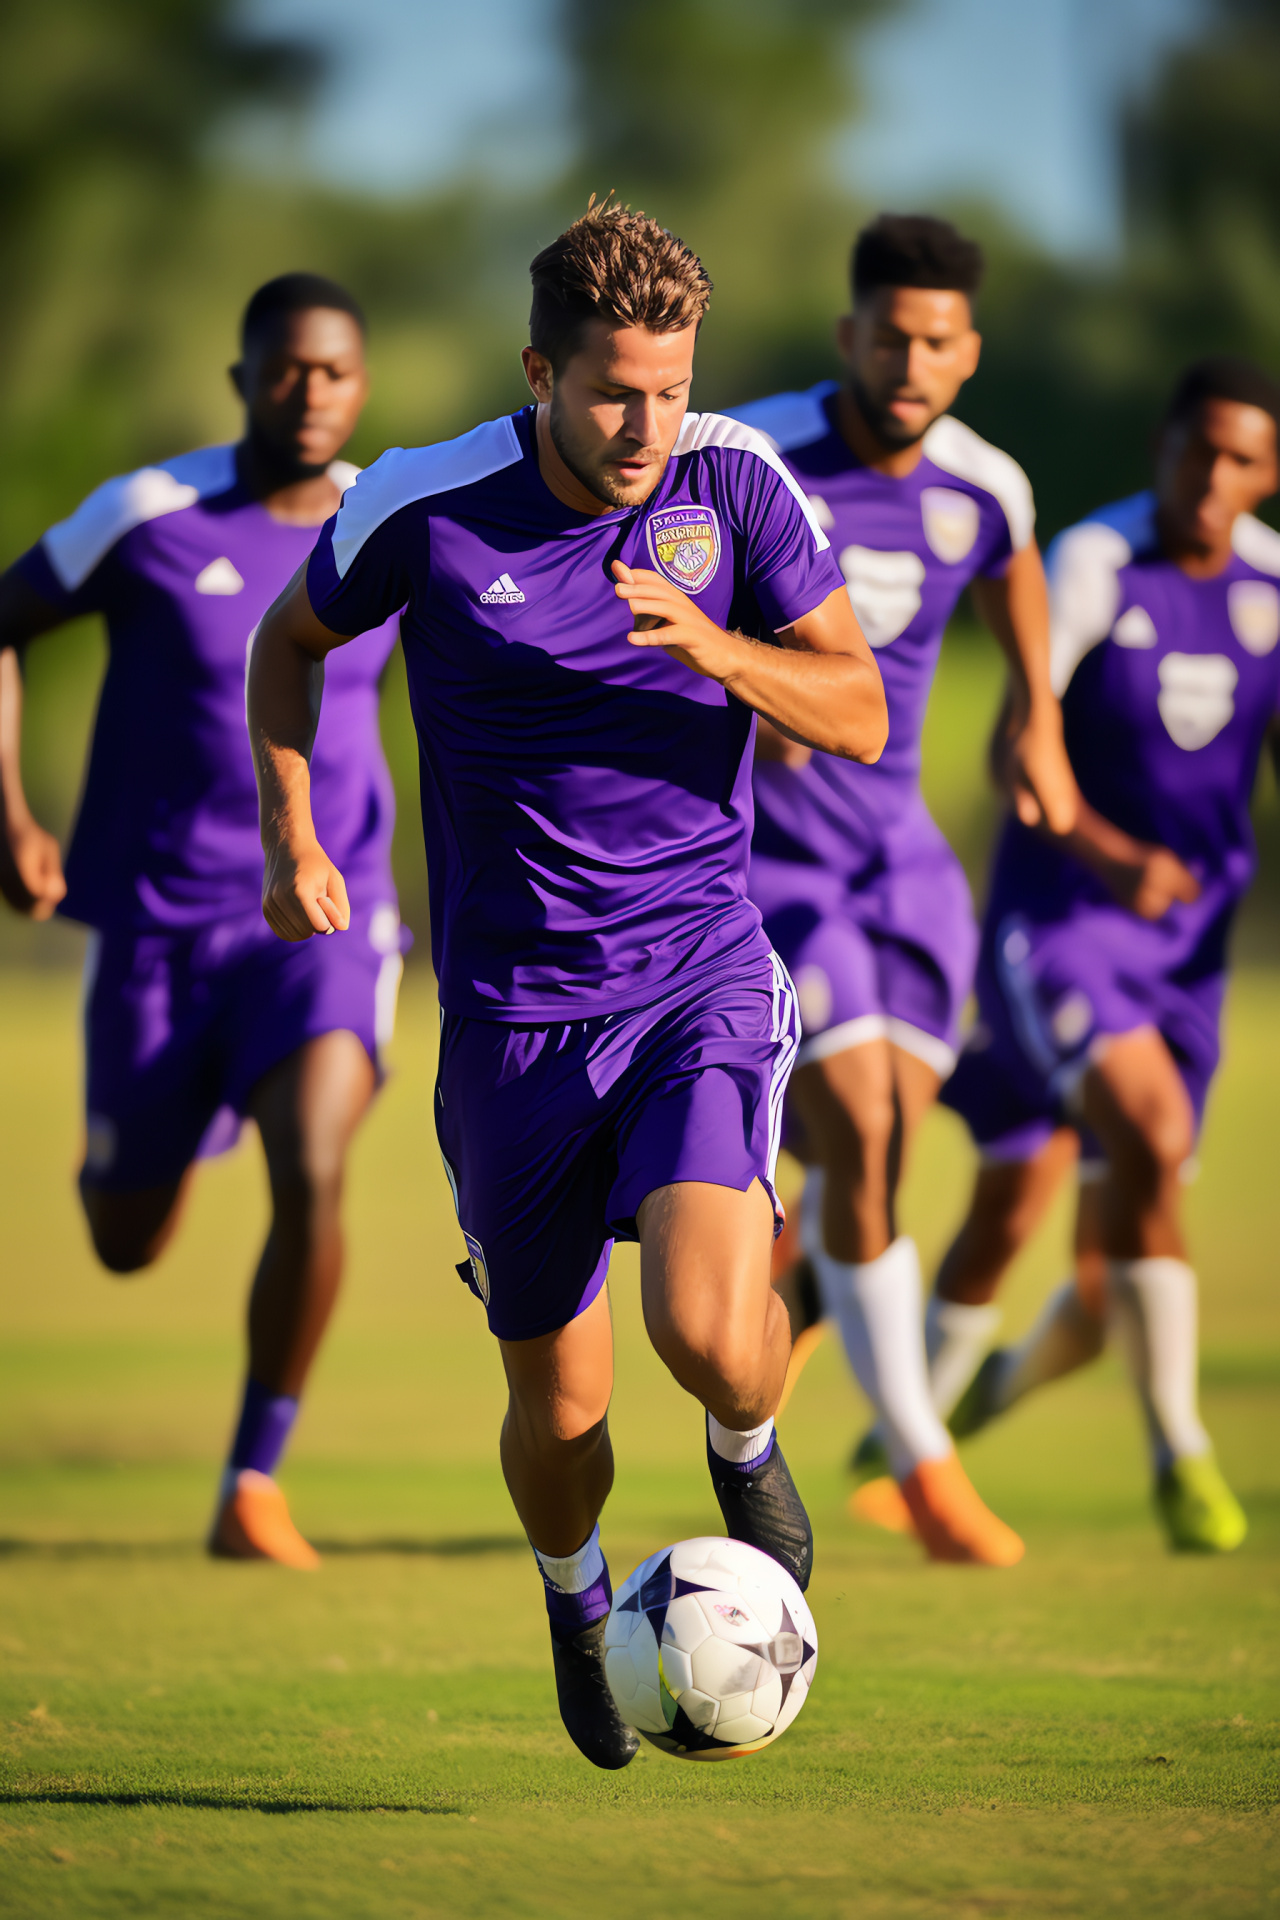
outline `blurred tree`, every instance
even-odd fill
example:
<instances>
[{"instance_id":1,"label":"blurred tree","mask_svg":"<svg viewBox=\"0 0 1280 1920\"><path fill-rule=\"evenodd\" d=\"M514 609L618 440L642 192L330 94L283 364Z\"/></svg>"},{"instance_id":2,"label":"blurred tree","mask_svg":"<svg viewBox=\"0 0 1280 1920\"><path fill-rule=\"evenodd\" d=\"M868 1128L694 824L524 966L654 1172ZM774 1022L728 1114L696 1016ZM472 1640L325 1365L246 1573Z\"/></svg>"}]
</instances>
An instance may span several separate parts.
<instances>
[{"instance_id":1,"label":"blurred tree","mask_svg":"<svg viewBox=\"0 0 1280 1920\"><path fill-rule=\"evenodd\" d=\"M699 358L698 403L709 407L755 396L787 380L810 380L829 370L831 322L841 300L854 219L850 193L834 180L833 142L858 109L853 41L858 31L885 9L890 0L649 0L642 11L623 0L564 0L564 37L573 72L581 151L559 202L568 216L580 210L588 191L614 190L679 232L701 255L717 286Z\"/></svg>"},{"instance_id":2,"label":"blurred tree","mask_svg":"<svg viewBox=\"0 0 1280 1920\"><path fill-rule=\"evenodd\" d=\"M301 102L321 71L317 51L295 42L250 40L236 28L229 0L10 0L0 9L0 423L6 435L10 481L1 507L11 519L20 469L42 495L66 465L95 478L131 440L125 416L145 383L156 343L158 293L173 273L176 245L199 195L205 142L228 111L250 101Z\"/></svg>"}]
</instances>

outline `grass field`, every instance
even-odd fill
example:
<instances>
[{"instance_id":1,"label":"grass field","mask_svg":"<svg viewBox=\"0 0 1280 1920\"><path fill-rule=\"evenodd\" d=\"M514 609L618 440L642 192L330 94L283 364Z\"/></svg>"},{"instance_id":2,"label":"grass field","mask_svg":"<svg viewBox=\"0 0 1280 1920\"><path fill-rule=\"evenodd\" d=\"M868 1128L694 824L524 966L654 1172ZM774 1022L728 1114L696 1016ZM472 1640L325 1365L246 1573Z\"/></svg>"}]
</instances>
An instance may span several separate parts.
<instances>
[{"instance_id":1,"label":"grass field","mask_svg":"<svg viewBox=\"0 0 1280 1920\"><path fill-rule=\"evenodd\" d=\"M596 1774L569 1747L556 1718L537 1580L496 1471L497 1371L478 1309L452 1273L461 1249L428 1125L434 1001L424 975L409 976L392 1082L358 1144L350 1193L351 1279L285 1474L299 1520L327 1552L318 1576L208 1563L198 1549L233 1408L242 1291L263 1218L262 1176L253 1146L207 1169L177 1245L150 1277L114 1284L93 1267L70 1196L77 1141L74 986L66 974L7 973L0 988L0 1140L4 1172L0 1458L0 1908L8 1915L558 1916L593 1911L641 1916L1263 1915L1280 1910L1275 1761L1280 1707L1280 1317L1275 1272L1274 1089L1280 1080L1280 981L1246 973L1231 999L1231 1046L1190 1207L1204 1282L1206 1413L1254 1524L1246 1550L1226 1563L1170 1559L1150 1523L1136 1414L1112 1362L1047 1396L971 1449L974 1477L1029 1542L1027 1562L1005 1576L922 1565L911 1546L845 1521L840 1461L861 1418L832 1347L820 1350L786 1421L787 1445L819 1530L812 1599L823 1642L815 1693L793 1732L771 1753L715 1770L646 1754L622 1777ZM631 1252L613 1270L620 1359L614 1421L620 1470L605 1537L616 1574L663 1541L715 1527L695 1411L664 1376L642 1341ZM958 1214L969 1162L959 1127L936 1116L913 1170L907 1216L931 1260ZM1017 1329L1062 1265L1062 1214L1016 1278L1007 1323Z\"/></svg>"}]
</instances>

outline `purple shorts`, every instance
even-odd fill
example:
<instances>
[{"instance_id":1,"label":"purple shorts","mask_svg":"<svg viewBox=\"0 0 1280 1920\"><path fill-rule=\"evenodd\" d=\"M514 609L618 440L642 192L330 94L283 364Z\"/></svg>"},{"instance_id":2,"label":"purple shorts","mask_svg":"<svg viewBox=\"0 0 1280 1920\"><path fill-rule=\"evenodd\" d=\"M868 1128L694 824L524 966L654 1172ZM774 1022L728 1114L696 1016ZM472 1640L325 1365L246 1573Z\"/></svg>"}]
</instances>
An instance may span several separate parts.
<instances>
[{"instance_id":1,"label":"purple shorts","mask_svg":"<svg viewBox=\"0 0 1280 1920\"><path fill-rule=\"evenodd\" d=\"M753 853L748 889L761 913L767 935L795 981L804 1031L797 1064L826 1057L881 1036L922 1059L944 1079L955 1063L961 1015L971 987L978 938L967 881L960 864L918 794L880 830L880 844L864 868L851 877L822 866Z\"/></svg>"},{"instance_id":2,"label":"purple shorts","mask_svg":"<svg viewBox=\"0 0 1280 1920\"><path fill-rule=\"evenodd\" d=\"M265 1074L304 1043L334 1029L354 1031L374 1061L393 1028L403 937L393 896L374 907L354 908L348 932L291 945L276 938L259 914L213 925L195 934L94 933L86 960L84 1003L86 1055L86 1183L123 1192L168 1185L195 1159L224 1151L235 1143L252 1091Z\"/></svg>"},{"instance_id":3,"label":"purple shorts","mask_svg":"<svg viewBox=\"0 0 1280 1920\"><path fill-rule=\"evenodd\" d=\"M490 1330L502 1340L534 1339L566 1324L588 1307L604 1283L613 1242L637 1239L636 1214L647 1194L673 1182L697 1181L745 1190L758 1178L769 1193L779 1226L783 1215L773 1187L783 1095L800 1034L793 987L773 955L735 977L700 981L643 1009L553 1026L522 1027L443 1013L435 1108L437 1132L469 1255L458 1271L486 1307Z\"/></svg>"},{"instance_id":4,"label":"purple shorts","mask_svg":"<svg viewBox=\"0 0 1280 1920\"><path fill-rule=\"evenodd\" d=\"M1152 1026L1162 1035L1185 1083L1199 1127L1220 1054L1219 1022L1226 977L1218 964L1204 969L1180 950L1174 965L1160 967L1161 932L1115 905L1082 902L1060 919L1040 925L1014 912L992 915L985 929L977 979L979 1020L941 1099L963 1117L987 1161L1022 1161L1034 1156L1057 1128L1069 1123L1081 1133L1083 1157L1100 1158L1100 1148L1073 1109L1079 1082L1108 1037Z\"/></svg>"}]
</instances>

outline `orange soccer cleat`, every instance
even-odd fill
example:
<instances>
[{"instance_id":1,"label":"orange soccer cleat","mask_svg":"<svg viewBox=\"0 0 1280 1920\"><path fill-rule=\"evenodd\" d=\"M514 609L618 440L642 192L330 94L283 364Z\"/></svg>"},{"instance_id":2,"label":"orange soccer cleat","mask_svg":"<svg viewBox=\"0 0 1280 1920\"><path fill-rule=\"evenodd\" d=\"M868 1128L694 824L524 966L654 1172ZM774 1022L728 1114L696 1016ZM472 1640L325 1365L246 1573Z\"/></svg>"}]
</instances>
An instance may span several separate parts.
<instances>
[{"instance_id":1,"label":"orange soccer cleat","mask_svg":"<svg viewBox=\"0 0 1280 1920\"><path fill-rule=\"evenodd\" d=\"M212 1556L241 1560L269 1560L296 1570L313 1570L320 1565L320 1555L299 1533L290 1516L283 1491L272 1478L252 1469L244 1469L237 1474L233 1485L222 1500L208 1541L208 1551Z\"/></svg>"},{"instance_id":2,"label":"orange soccer cleat","mask_svg":"<svg viewBox=\"0 0 1280 1920\"><path fill-rule=\"evenodd\" d=\"M848 1498L848 1512L852 1517L894 1533L910 1534L916 1531L911 1510L896 1481L890 1475L880 1475L857 1486Z\"/></svg>"},{"instance_id":3,"label":"orange soccer cleat","mask_svg":"<svg viewBox=\"0 0 1280 1920\"><path fill-rule=\"evenodd\" d=\"M1021 1539L985 1505L964 1470L954 1450L943 1458L921 1462L901 1483L901 1495L928 1555L935 1560L1001 1567L1012 1567L1022 1559L1026 1549Z\"/></svg>"}]
</instances>

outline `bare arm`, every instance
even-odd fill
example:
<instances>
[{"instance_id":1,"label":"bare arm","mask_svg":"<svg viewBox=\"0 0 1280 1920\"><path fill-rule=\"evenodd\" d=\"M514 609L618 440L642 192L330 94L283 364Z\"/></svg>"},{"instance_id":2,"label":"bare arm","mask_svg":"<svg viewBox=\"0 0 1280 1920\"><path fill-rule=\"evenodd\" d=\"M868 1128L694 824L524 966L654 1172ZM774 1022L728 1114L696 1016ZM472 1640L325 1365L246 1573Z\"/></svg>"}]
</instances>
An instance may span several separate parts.
<instances>
[{"instance_id":1,"label":"bare arm","mask_svg":"<svg viewBox=\"0 0 1280 1920\"><path fill-rule=\"evenodd\" d=\"M1060 709L1050 684L1048 591L1039 549L1033 541L1012 556L1003 578L978 576L969 588L978 612L1002 648L1009 667L1009 693L993 745L993 767L999 782L1010 794L1019 817L1029 827L1043 821L1059 836L1070 831L1079 795L1063 743Z\"/></svg>"},{"instance_id":2,"label":"bare arm","mask_svg":"<svg viewBox=\"0 0 1280 1920\"><path fill-rule=\"evenodd\" d=\"M802 767L811 760L813 750L781 732L768 719L758 716L754 757L757 762L778 763L794 769Z\"/></svg>"},{"instance_id":3,"label":"bare arm","mask_svg":"<svg viewBox=\"0 0 1280 1920\"><path fill-rule=\"evenodd\" d=\"M1200 885L1181 861L1169 848L1138 840L1103 817L1080 796L1074 828L1061 841L1078 860L1103 881L1118 901L1144 920L1159 920L1176 900L1190 904L1199 897Z\"/></svg>"},{"instance_id":4,"label":"bare arm","mask_svg":"<svg viewBox=\"0 0 1280 1920\"><path fill-rule=\"evenodd\" d=\"M715 680L769 722L780 735L801 745L870 764L879 758L887 737L887 711L880 673L843 587L833 590L819 606L779 634L775 646L720 629L683 592L655 571L629 568L620 561L613 564L619 597L627 601L636 627L627 637L635 646L663 646L693 671Z\"/></svg>"},{"instance_id":5,"label":"bare arm","mask_svg":"<svg viewBox=\"0 0 1280 1920\"><path fill-rule=\"evenodd\" d=\"M16 649L63 623L64 615L41 596L12 568L0 576L0 893L13 909L39 922L49 918L67 891L57 839L36 822L29 809L21 776L22 679Z\"/></svg>"},{"instance_id":6,"label":"bare arm","mask_svg":"<svg viewBox=\"0 0 1280 1920\"><path fill-rule=\"evenodd\" d=\"M305 563L263 618L252 642L247 673L246 709L259 795L260 831L264 853L263 914L278 936L292 942L347 929L350 913L344 880L318 843L311 812L309 761L320 711L326 654L351 638L333 633L314 614L307 594Z\"/></svg>"}]
</instances>

